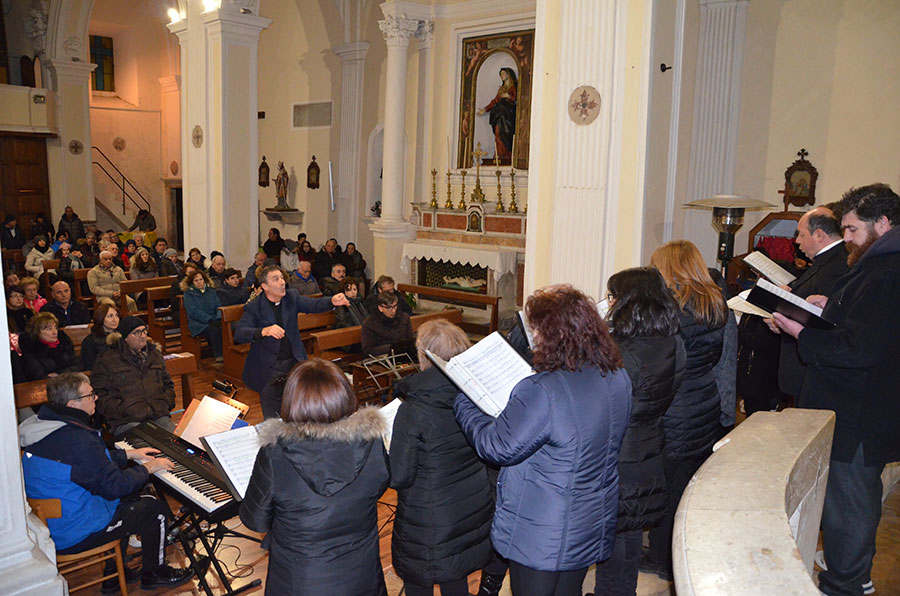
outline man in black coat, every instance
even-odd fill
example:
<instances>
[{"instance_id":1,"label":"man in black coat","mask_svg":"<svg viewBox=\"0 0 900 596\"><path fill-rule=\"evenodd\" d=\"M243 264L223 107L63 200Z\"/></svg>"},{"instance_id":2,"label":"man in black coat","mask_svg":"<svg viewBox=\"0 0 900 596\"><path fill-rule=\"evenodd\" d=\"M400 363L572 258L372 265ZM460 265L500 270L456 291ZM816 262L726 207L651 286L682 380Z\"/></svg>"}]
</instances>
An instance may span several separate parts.
<instances>
[{"instance_id":1,"label":"man in black coat","mask_svg":"<svg viewBox=\"0 0 900 596\"><path fill-rule=\"evenodd\" d=\"M315 258L313 273L317 280L322 280L331 275L334 265L341 263L342 254L337 247L337 243L335 239L329 239L325 244L323 249L318 252Z\"/></svg>"},{"instance_id":2,"label":"man in black coat","mask_svg":"<svg viewBox=\"0 0 900 596\"><path fill-rule=\"evenodd\" d=\"M843 235L849 249L850 271L838 280L830 296L809 296L808 301L825 307L822 316L836 325L830 330L810 329L777 313L774 319L783 332L797 338L800 358L807 366L798 403L799 407L832 410L837 414L822 521L824 553L828 570L819 575L819 590L830 596L861 593L870 578L877 529L881 516L882 472L886 463L900 460L900 399L896 398L900 380L900 321L895 312L900 299L900 197L886 185L875 184L847 191L841 204Z\"/></svg>"},{"instance_id":3,"label":"man in black coat","mask_svg":"<svg viewBox=\"0 0 900 596\"><path fill-rule=\"evenodd\" d=\"M4 224L0 228L0 247L7 249L20 249L25 245L26 241L25 237L17 222L16 217L11 214L5 215Z\"/></svg>"},{"instance_id":4,"label":"man in black coat","mask_svg":"<svg viewBox=\"0 0 900 596\"><path fill-rule=\"evenodd\" d=\"M68 235L68 241L75 246L78 240L85 237L85 229L82 222L71 206L66 206L64 213L60 220L58 227L58 232L65 231Z\"/></svg>"},{"instance_id":5,"label":"man in black coat","mask_svg":"<svg viewBox=\"0 0 900 596\"><path fill-rule=\"evenodd\" d=\"M91 323L91 316L89 311L85 305L81 302L72 300L71 295L71 290L68 284L63 281L57 281L51 288L51 295L52 299L41 308L41 312L49 312L56 316L59 323L59 327L64 327L70 325L83 325Z\"/></svg>"},{"instance_id":6,"label":"man in black coat","mask_svg":"<svg viewBox=\"0 0 900 596\"><path fill-rule=\"evenodd\" d=\"M818 207L804 214L798 222L798 234L796 242L803 253L812 260L812 265L799 277L789 284L792 293L804 299L811 295L830 295L838 279L847 272L847 251L842 240L841 224L827 207ZM782 334L778 376L778 384L781 391L794 397L799 396L804 367L797 354L796 341L788 335Z\"/></svg>"}]
</instances>

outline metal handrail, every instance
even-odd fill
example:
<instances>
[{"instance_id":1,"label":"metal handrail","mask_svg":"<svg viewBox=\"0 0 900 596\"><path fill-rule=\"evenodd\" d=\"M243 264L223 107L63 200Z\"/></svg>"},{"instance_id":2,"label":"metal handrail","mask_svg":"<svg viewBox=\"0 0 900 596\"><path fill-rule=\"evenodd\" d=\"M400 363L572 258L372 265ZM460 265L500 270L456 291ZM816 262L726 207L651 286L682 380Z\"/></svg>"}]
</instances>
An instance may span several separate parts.
<instances>
[{"instance_id":1,"label":"metal handrail","mask_svg":"<svg viewBox=\"0 0 900 596\"><path fill-rule=\"evenodd\" d=\"M151 209L150 203L134 185L105 154L98 146L92 146L92 149L97 151L106 161L109 165L122 179L121 183L108 172L104 165L97 161L91 163L97 165L123 194L122 205L122 210L123 216L126 212L125 208L126 206L125 199L127 198L133 205L139 209L146 209L149 213ZM142 207L126 190L126 182L144 203L147 207Z\"/></svg>"}]
</instances>

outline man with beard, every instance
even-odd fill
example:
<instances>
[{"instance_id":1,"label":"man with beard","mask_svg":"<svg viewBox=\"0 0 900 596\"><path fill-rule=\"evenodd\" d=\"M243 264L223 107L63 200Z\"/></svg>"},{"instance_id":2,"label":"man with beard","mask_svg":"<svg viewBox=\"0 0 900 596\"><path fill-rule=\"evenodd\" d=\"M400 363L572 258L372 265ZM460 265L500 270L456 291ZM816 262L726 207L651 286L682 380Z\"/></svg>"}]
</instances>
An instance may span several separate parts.
<instances>
[{"instance_id":1,"label":"man with beard","mask_svg":"<svg viewBox=\"0 0 900 596\"><path fill-rule=\"evenodd\" d=\"M783 332L796 338L800 359L807 365L798 402L798 407L834 410L836 421L822 521L824 555L828 569L819 575L819 589L828 596L859 594L872 588L870 577L877 529L880 520L882 488L881 475L886 463L900 460L900 401L896 395L900 382L900 319L895 312L900 299L900 197L885 184L875 184L847 191L840 206L844 239L850 250L849 272L838 280L830 297L811 295L807 300L824 307L822 316L836 325L832 330L810 329L777 313L774 319Z\"/></svg>"}]
</instances>

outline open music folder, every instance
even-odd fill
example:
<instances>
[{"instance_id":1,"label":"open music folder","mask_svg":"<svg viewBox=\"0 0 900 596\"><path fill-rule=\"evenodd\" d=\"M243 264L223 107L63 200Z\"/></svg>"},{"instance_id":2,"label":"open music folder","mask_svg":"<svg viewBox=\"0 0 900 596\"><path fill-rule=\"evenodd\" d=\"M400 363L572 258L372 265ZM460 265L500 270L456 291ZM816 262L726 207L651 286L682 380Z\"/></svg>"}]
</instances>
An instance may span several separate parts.
<instances>
[{"instance_id":1,"label":"open music folder","mask_svg":"<svg viewBox=\"0 0 900 596\"><path fill-rule=\"evenodd\" d=\"M446 361L426 350L426 356L440 370L485 413L494 417L499 416L505 408L512 390L519 381L533 374L532 368L499 332L495 331L462 353Z\"/></svg>"},{"instance_id":2,"label":"open music folder","mask_svg":"<svg viewBox=\"0 0 900 596\"><path fill-rule=\"evenodd\" d=\"M230 491L236 500L242 500L246 492L260 446L258 433L255 426L246 426L202 437L201 438L203 445L213 462L220 470Z\"/></svg>"},{"instance_id":3,"label":"open music folder","mask_svg":"<svg viewBox=\"0 0 900 596\"><path fill-rule=\"evenodd\" d=\"M826 330L834 328L835 324L821 317L823 309L810 303L803 299L765 280L760 278L747 296L747 301L769 312L777 312L806 326Z\"/></svg>"},{"instance_id":4,"label":"open music folder","mask_svg":"<svg viewBox=\"0 0 900 596\"><path fill-rule=\"evenodd\" d=\"M796 277L781 267L779 265L759 251L755 251L743 257L743 261L758 273L777 285L787 285L796 279Z\"/></svg>"}]
</instances>

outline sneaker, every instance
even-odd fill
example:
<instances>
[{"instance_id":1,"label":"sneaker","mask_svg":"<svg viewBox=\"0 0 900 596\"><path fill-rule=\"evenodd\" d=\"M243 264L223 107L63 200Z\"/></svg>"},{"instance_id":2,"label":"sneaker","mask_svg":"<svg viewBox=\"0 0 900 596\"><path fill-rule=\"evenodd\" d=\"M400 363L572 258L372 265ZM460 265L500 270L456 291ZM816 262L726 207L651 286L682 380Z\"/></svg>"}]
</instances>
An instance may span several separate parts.
<instances>
[{"instance_id":1,"label":"sneaker","mask_svg":"<svg viewBox=\"0 0 900 596\"><path fill-rule=\"evenodd\" d=\"M142 545L140 538L136 535L129 535L128 545L131 547L136 549L140 549Z\"/></svg>"},{"instance_id":2,"label":"sneaker","mask_svg":"<svg viewBox=\"0 0 900 596\"><path fill-rule=\"evenodd\" d=\"M863 590L863 594L867 595L874 594L876 591L872 580L870 580L862 585Z\"/></svg>"},{"instance_id":3,"label":"sneaker","mask_svg":"<svg viewBox=\"0 0 900 596\"><path fill-rule=\"evenodd\" d=\"M192 568L175 568L168 565L163 565L151 571L143 571L141 577L141 588L147 590L161 587L170 588L178 586L193 578L194 572Z\"/></svg>"},{"instance_id":4,"label":"sneaker","mask_svg":"<svg viewBox=\"0 0 900 596\"><path fill-rule=\"evenodd\" d=\"M103 581L101 585L101 594L114 594L120 591L120 587L118 577L114 577ZM126 584L132 584L141 578L142 572L141 567L131 568L126 566L125 573ZM103 573L114 573L114 569Z\"/></svg>"}]
</instances>

